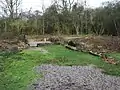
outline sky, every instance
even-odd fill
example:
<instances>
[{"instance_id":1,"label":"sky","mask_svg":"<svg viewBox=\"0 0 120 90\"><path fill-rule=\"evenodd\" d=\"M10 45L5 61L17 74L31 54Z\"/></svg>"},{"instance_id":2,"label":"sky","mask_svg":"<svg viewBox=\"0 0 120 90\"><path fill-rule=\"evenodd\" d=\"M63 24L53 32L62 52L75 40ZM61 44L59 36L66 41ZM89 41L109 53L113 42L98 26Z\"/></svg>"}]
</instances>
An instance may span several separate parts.
<instances>
[{"instance_id":1,"label":"sky","mask_svg":"<svg viewBox=\"0 0 120 90\"><path fill-rule=\"evenodd\" d=\"M22 2L22 6L23 10L30 10L28 9L32 8L32 10L41 10L42 6L43 0L23 0ZM102 2L109 1L111 0L87 0L87 1L89 5L89 6L94 8L100 6ZM44 3L46 9L51 3L51 0L44 0Z\"/></svg>"}]
</instances>

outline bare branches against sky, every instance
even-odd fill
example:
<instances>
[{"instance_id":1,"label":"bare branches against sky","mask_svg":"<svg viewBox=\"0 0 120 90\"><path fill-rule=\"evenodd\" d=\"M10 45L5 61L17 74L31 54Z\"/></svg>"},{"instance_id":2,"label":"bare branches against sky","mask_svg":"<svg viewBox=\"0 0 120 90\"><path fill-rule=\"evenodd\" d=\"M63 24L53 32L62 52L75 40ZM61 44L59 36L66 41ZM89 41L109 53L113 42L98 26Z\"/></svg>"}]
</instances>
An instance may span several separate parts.
<instances>
[{"instance_id":1,"label":"bare branches against sky","mask_svg":"<svg viewBox=\"0 0 120 90\"><path fill-rule=\"evenodd\" d=\"M38 10L36 9L41 10L42 6L42 2L43 0L23 0L23 2L22 6L24 10L32 8L34 10ZM102 2L109 1L111 0L87 0L87 4L88 3L90 7L96 7L100 6ZM45 8L46 7L48 7L51 3L52 0L44 0Z\"/></svg>"}]
</instances>

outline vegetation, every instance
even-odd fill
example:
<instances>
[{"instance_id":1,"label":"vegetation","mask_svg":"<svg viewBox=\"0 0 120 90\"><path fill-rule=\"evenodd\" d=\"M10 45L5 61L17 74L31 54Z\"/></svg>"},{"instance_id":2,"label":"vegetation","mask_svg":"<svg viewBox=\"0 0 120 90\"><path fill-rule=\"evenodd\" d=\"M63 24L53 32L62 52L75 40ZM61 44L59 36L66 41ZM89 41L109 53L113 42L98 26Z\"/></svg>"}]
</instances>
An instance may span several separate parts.
<instances>
[{"instance_id":1,"label":"vegetation","mask_svg":"<svg viewBox=\"0 0 120 90\"><path fill-rule=\"evenodd\" d=\"M102 4L102 6L95 8L88 7L87 0L83 2L79 0L76 1L72 0L53 0L52 4L47 8L45 8L43 3L42 9L42 13L39 9L33 12L31 9L28 11L23 11L21 7L21 0L1 0L0 3L0 40L3 39L13 39L20 38L15 36L17 36L24 35L20 37L24 37L26 35L42 35L46 34L59 35L81 35L86 34L105 35L120 36L120 1L115 0L117 1L106 2ZM79 52L73 51L68 50L61 46L57 46L53 45L52 46L42 47L49 51L50 52L46 54L42 54L40 51L30 50L25 50L21 52L18 53L0 52L0 90L22 90L26 89L26 86L30 84L35 78L41 77L41 75L38 75L33 69L35 66L43 64L49 64L66 65L70 66L75 65L96 65L96 66L105 70L104 72L108 74L113 75L120 76L120 65L114 65L108 64L103 61L98 57L92 56L90 54L86 53ZM119 60L120 58L120 53L109 54ZM0 43L1 45L5 46L5 45ZM27 41L23 41L26 42L27 44Z\"/></svg>"},{"instance_id":2,"label":"vegetation","mask_svg":"<svg viewBox=\"0 0 120 90\"><path fill-rule=\"evenodd\" d=\"M20 9L21 1L22 0L2 0L0 3L1 9L2 11L0 19L0 32L1 34L5 32L12 32L16 34L20 34L23 33L29 35L33 34L37 35L44 34L65 34L69 35L74 34L78 35L81 34L91 34L104 35L102 34L109 35L115 35L119 36L120 32L120 8L120 1L114 0L116 1L107 2L103 3L101 7L95 8L95 9L88 7L87 0L83 2L79 0L76 2L73 0L53 0L52 4L47 8L44 8L44 3L42 7L42 12L39 10L37 10L33 12L32 12L31 8L29 11L23 11L21 7Z\"/></svg>"},{"instance_id":3,"label":"vegetation","mask_svg":"<svg viewBox=\"0 0 120 90\"><path fill-rule=\"evenodd\" d=\"M47 64L52 64L65 65L69 66L74 65L96 65L96 66L101 68L104 69L107 74L120 76L120 65L114 65L108 64L103 61L98 57L93 56L89 54L80 52L72 51L64 48L64 47L57 45L54 45L50 46L42 47L47 50L48 50L49 53L45 54L42 54L42 52L34 50L25 50L19 53L0 53L0 90L25 90L27 85L31 84L32 82L33 81L38 78L42 76L40 75L39 75L34 71L34 67L38 66L36 65ZM119 59L120 59L120 54L110 54Z\"/></svg>"}]
</instances>

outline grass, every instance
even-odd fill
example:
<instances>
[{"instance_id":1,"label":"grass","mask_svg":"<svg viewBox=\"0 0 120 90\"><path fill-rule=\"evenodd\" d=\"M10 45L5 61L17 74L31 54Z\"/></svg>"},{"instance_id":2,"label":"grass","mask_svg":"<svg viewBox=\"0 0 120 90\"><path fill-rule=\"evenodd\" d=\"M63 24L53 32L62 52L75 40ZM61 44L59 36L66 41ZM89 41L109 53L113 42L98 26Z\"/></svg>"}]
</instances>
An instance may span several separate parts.
<instances>
[{"instance_id":1,"label":"grass","mask_svg":"<svg viewBox=\"0 0 120 90\"><path fill-rule=\"evenodd\" d=\"M41 77L41 75L37 74L34 70L33 68L38 65L45 64L51 64L64 65L68 66L77 65L89 65L91 64L96 65L96 66L105 70L105 73L112 75L120 76L120 65L114 65L108 64L103 61L98 57L93 56L89 54L80 52L72 51L64 48L64 47L57 45L53 45L49 46L43 47L44 48L50 53L46 54L43 54L39 51L31 50L25 50L22 52L14 54L8 53L0 53L0 90L26 90L26 86L30 84L36 79ZM114 54L109 54L111 55L119 60L120 60L120 53L112 53Z\"/></svg>"},{"instance_id":2,"label":"grass","mask_svg":"<svg viewBox=\"0 0 120 90\"><path fill-rule=\"evenodd\" d=\"M23 52L15 54L9 55L7 58L6 55L2 55L1 57L3 61L4 62L0 62L5 64L1 67L0 78L0 90L26 90L26 86L32 82L32 80L36 79L34 78L39 78L41 75L36 74L36 72L34 72L33 67L35 67L37 65L42 64L37 62L43 62L41 61L50 58L49 55L47 56L41 54L41 53L34 51L23 51Z\"/></svg>"}]
</instances>

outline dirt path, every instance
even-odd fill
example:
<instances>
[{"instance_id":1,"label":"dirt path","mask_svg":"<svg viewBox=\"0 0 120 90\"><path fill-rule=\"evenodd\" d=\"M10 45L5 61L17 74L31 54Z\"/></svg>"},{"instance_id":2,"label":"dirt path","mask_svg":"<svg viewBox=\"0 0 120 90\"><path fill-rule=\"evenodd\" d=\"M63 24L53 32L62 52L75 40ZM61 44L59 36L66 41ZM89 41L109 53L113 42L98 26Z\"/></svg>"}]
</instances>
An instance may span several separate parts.
<instances>
[{"instance_id":1,"label":"dirt path","mask_svg":"<svg viewBox=\"0 0 120 90\"><path fill-rule=\"evenodd\" d=\"M37 72L42 73L43 73L44 77L36 81L36 83L32 84L29 88L29 90L120 90L120 77L111 76L102 74L100 69L98 69L92 66L61 66L46 65L43 65L36 67Z\"/></svg>"}]
</instances>

